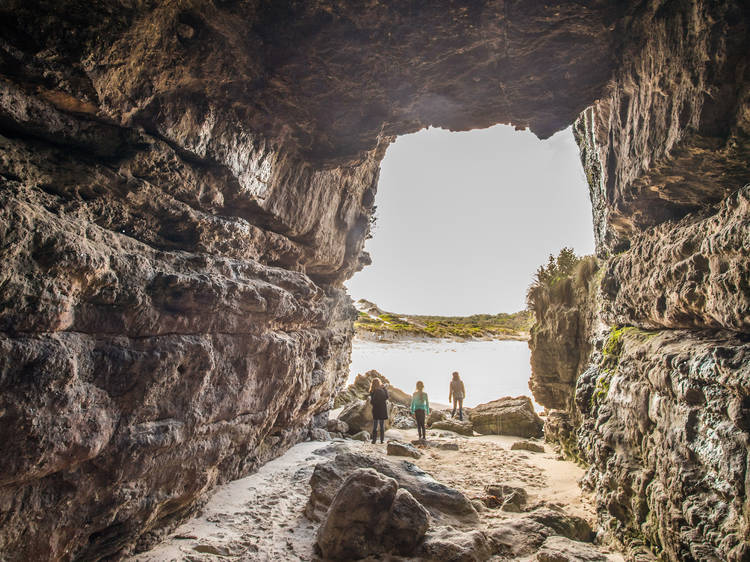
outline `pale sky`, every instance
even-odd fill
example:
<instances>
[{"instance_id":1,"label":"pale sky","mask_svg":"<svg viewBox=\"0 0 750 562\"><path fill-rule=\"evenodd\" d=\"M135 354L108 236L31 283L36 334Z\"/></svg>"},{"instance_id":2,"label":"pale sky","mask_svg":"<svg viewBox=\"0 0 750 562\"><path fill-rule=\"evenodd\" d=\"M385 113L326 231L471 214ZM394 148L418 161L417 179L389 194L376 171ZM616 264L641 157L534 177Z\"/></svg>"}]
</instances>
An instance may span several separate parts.
<instances>
[{"instance_id":1,"label":"pale sky","mask_svg":"<svg viewBox=\"0 0 750 562\"><path fill-rule=\"evenodd\" d=\"M500 125L487 129L456 133L434 128L400 137L390 146L383 161L376 199L377 221L373 238L367 241L365 249L370 252L374 263L345 283L354 299L366 298L387 311L414 314L465 315L480 313L514 312L525 308L525 293L538 266L563 247L571 246L580 256L594 252L591 204L586 181L570 128L542 142L531 133Z\"/></svg>"}]
</instances>

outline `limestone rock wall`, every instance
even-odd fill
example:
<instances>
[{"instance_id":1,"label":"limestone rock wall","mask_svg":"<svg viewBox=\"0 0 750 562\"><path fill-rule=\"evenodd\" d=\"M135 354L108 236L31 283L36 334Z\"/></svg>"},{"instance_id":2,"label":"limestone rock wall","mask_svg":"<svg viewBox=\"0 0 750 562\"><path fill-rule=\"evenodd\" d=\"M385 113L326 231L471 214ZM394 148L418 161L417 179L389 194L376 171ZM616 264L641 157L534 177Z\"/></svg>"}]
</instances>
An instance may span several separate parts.
<instances>
[{"instance_id":1,"label":"limestone rock wall","mask_svg":"<svg viewBox=\"0 0 750 562\"><path fill-rule=\"evenodd\" d=\"M589 361L578 367L574 407L550 418L556 438L562 441L577 429L577 451L588 464L587 483L595 491L602 527L629 546L635 559L658 555L667 560L743 560L750 556L749 505L747 501L750 449L748 418L750 357L748 315L750 311L750 231L748 137L747 14L734 5L693 2L677 4L646 3L633 30L646 25L651 31L637 48L626 50L607 94L585 111L574 125L592 197L598 255L605 260L599 289L602 300L597 315L607 331L590 330L585 343L549 362L554 366L567 365L569 356L587 348L594 350ZM536 381L555 369L534 365ZM550 336L538 348L555 343ZM569 313L565 310L556 316L564 320Z\"/></svg>"},{"instance_id":2,"label":"limestone rock wall","mask_svg":"<svg viewBox=\"0 0 750 562\"><path fill-rule=\"evenodd\" d=\"M375 200L379 163L392 137L431 125L463 130L508 122L546 137L570 124L588 106L576 126L592 193L600 256L627 251L605 266L606 319L644 328L682 328L700 353L723 341L736 351L747 334L746 281L745 195L727 197L747 182L748 125L747 14L741 3L683 2L518 2L491 0L439 3L251 0L246 2L6 1L0 7L0 437L7 445L0 463L0 552L11 560L112 558L157 539L161 530L190 513L213 483L245 473L295 441L325 418L332 394L346 373L354 312L341 283L370 259L362 250ZM637 436L620 430L629 413L605 426L604 406L591 410L603 443L617 436L619 470L610 471L605 451L592 457L591 481L605 507L613 490L648 470ZM678 516L659 516L646 538L672 557L698 547ZM717 517L697 515L699 536L723 533L748 540L733 502ZM745 405L739 359L717 391L716 405L730 404L728 387ZM614 528L621 536L641 524L641 513L624 503ZM720 443L739 442L719 414L702 425ZM656 415L654 444L670 431L670 415ZM739 547L710 538L705 543L721 555ZM628 374L634 394L645 387L643 370ZM741 479L741 471L726 478L728 494ZM660 350L647 347L648 361L660 361ZM655 495L646 503L659 509L668 504ZM672 474L682 474L676 464L659 464ZM631 400L627 391L603 400ZM712 470L696 461L684 470ZM639 261L655 259L658 273ZM668 395L667 382L654 390Z\"/></svg>"}]
</instances>

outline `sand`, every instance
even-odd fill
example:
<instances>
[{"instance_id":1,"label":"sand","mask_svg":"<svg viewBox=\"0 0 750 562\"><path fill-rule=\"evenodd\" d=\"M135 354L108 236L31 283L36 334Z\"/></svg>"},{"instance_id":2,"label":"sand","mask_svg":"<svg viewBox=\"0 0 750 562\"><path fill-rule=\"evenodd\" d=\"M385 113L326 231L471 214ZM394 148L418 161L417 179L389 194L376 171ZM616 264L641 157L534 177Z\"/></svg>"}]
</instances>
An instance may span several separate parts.
<instances>
[{"instance_id":1,"label":"sand","mask_svg":"<svg viewBox=\"0 0 750 562\"><path fill-rule=\"evenodd\" d=\"M307 561L316 559L313 547L317 525L304 518L303 512L310 490L308 483L315 465L329 458L314 453L331 442L305 442L295 446L279 458L264 465L257 473L217 488L198 516L181 525L162 543L150 551L133 556L130 562L204 561L224 559L255 561ZM571 462L558 460L551 447L546 444L544 453L510 450L511 445L521 439L507 436L481 436L469 437L451 436L459 445L459 451L449 451L430 448L415 463L441 481L460 490L470 497L482 496L484 485L498 483L522 486L528 491L530 506L540 503L557 504L571 514L584 517L594 526L594 512L591 499L581 492L577 482L583 475L583 469ZM495 509L480 512L481 527L496 525L500 519L521 516ZM385 445L346 440L352 450L385 455ZM417 437L416 430L388 430L386 437L409 441ZM428 432L428 439L440 434L445 432ZM616 554L611 560L623 560Z\"/></svg>"}]
</instances>

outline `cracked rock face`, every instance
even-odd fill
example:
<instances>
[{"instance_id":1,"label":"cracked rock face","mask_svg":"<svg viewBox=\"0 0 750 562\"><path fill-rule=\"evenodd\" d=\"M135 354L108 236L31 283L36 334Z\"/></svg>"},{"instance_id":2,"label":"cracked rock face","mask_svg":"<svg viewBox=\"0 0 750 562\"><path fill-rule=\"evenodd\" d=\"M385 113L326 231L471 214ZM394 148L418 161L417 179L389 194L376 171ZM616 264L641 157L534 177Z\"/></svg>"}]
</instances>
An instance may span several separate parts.
<instances>
[{"instance_id":1,"label":"cracked rock face","mask_svg":"<svg viewBox=\"0 0 750 562\"><path fill-rule=\"evenodd\" d=\"M746 198L725 199L748 181L747 15L733 3L511 2L497 0L416 4L393 2L131 2L65 0L55 3L11 0L0 6L0 437L10 445L0 461L0 550L14 560L116 557L157 540L164 529L188 515L214 483L246 473L324 423L331 398L346 377L354 311L341 283L370 260L362 250L375 200L380 161L393 137L431 125L463 130L508 122L546 137L574 121L592 194L599 254L632 250L607 265L607 318L643 327L723 328L727 340L747 333L746 265L747 245L739 224L746 224ZM670 543L665 552L684 552L680 519L659 516L649 540ZM701 533L718 532L737 519L733 506L720 523L708 516ZM644 259L657 260L659 272L645 281ZM747 540L746 525L731 532Z\"/></svg>"}]
</instances>

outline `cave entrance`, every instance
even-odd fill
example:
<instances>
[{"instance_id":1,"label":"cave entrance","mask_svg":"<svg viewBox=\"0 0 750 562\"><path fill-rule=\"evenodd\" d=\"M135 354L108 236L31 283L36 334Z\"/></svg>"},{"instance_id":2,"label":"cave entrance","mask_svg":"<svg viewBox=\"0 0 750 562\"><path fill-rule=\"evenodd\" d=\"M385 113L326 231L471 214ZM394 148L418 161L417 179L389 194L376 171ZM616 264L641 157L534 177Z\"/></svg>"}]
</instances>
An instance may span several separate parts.
<instances>
[{"instance_id":1,"label":"cave entrance","mask_svg":"<svg viewBox=\"0 0 750 562\"><path fill-rule=\"evenodd\" d=\"M529 394L529 351L525 340L486 341L472 338L482 321L496 326L499 321L488 319L447 320L429 317L465 317L473 315L511 315L506 325L521 332L531 316L519 313L526 309L525 294L537 268L563 247L571 247L579 255L594 253L591 205L585 177L571 127L543 141L527 130L518 131L509 126L499 125L486 129L458 133L433 128L397 138L382 161L372 236L365 245L374 262L346 283L360 311L349 377L375 369L391 381L392 385L411 393L417 380L423 380L433 401L447 403L450 372L459 371L467 384L467 407L508 395ZM465 341L426 338L414 332L414 324L432 335L460 331Z\"/></svg>"}]
</instances>

